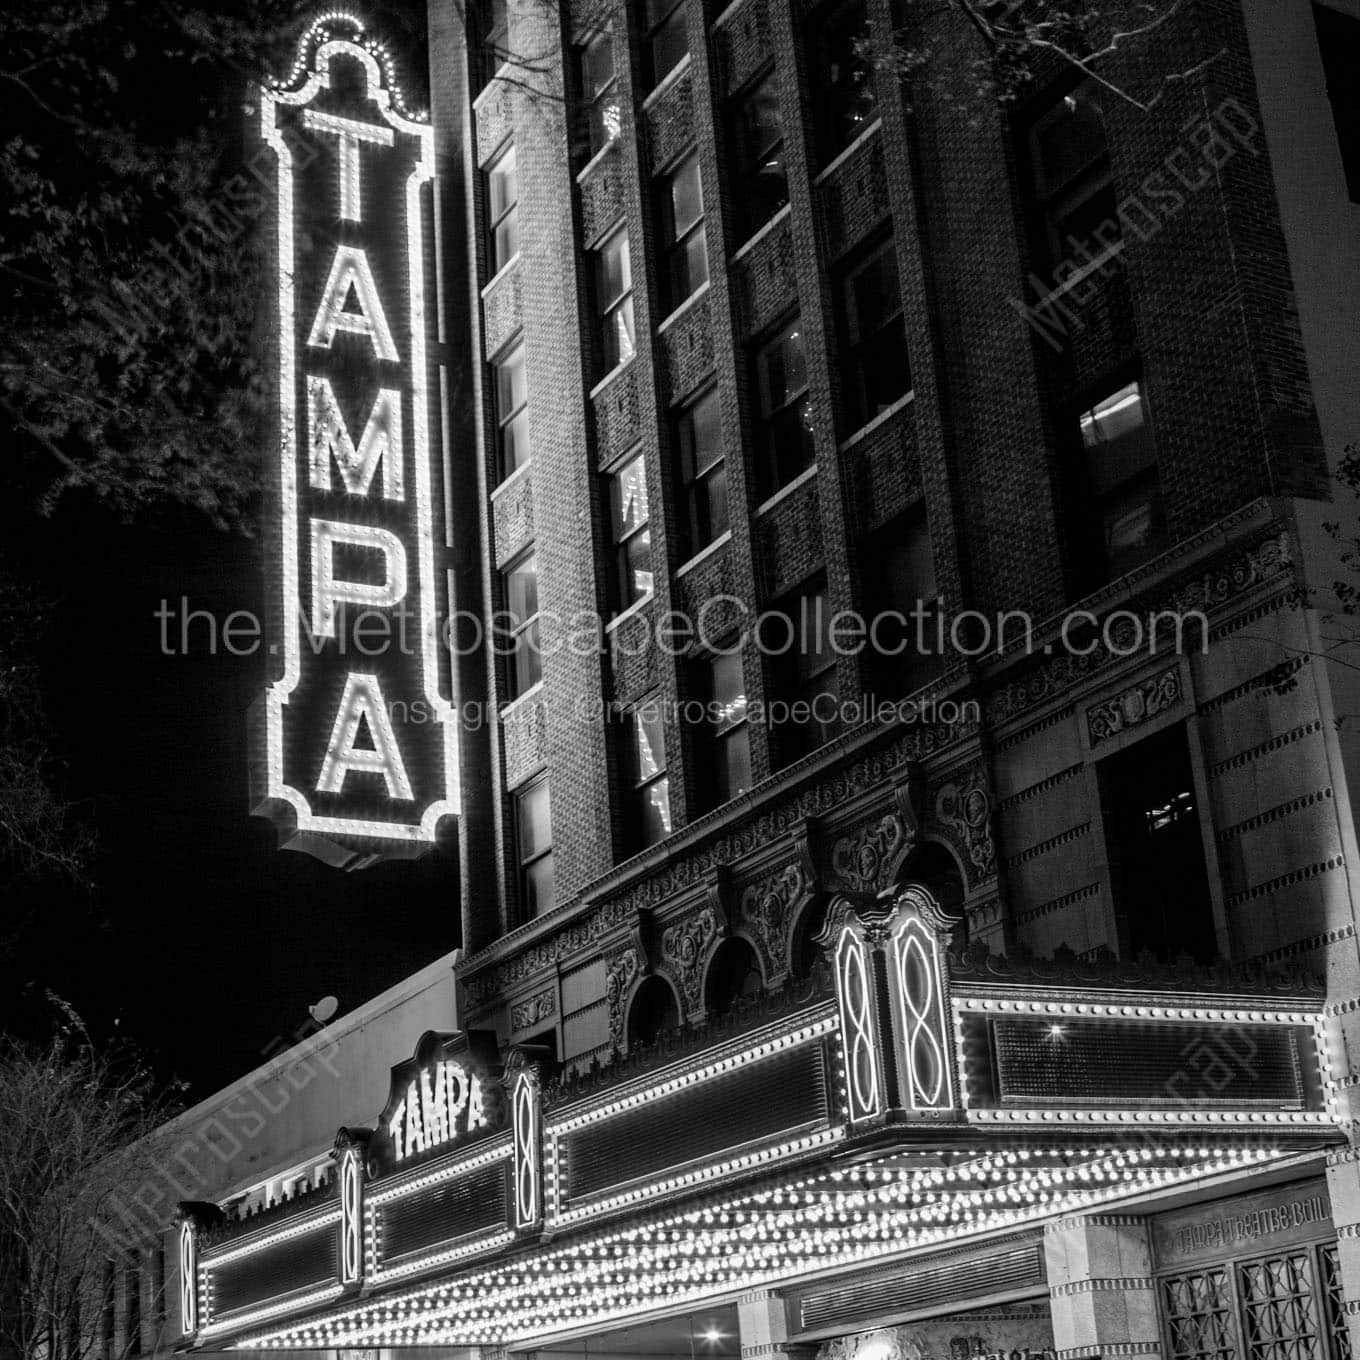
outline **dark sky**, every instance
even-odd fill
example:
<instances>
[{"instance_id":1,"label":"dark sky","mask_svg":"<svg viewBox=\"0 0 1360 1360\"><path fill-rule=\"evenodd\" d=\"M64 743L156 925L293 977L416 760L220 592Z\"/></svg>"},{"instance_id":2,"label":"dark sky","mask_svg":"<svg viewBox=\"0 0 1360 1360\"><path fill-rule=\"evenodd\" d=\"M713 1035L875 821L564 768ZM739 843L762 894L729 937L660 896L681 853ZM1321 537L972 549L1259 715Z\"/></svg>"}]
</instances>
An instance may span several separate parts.
<instances>
[{"instance_id":1,"label":"dark sky","mask_svg":"<svg viewBox=\"0 0 1360 1360\"><path fill-rule=\"evenodd\" d=\"M69 760L71 790L92 816L101 839L93 900L49 886L35 899L40 915L15 956L0 965L0 1022L32 1025L43 988L57 990L101 1032L114 1022L148 1048L166 1072L191 1081L190 1097L203 1096L256 1064L273 1041L306 1023L306 1005L333 993L347 1011L458 943L457 862L451 846L418 861L343 874L296 852L279 852L271 824L248 816L246 709L262 687L262 659L208 654L206 630L190 631L190 654L163 655L156 610L164 597L177 612L183 595L198 609L260 611L263 599L260 544L195 522L167 529L129 528L67 504L50 520L28 528L22 559L57 605L48 630L44 664L53 742Z\"/></svg>"}]
</instances>

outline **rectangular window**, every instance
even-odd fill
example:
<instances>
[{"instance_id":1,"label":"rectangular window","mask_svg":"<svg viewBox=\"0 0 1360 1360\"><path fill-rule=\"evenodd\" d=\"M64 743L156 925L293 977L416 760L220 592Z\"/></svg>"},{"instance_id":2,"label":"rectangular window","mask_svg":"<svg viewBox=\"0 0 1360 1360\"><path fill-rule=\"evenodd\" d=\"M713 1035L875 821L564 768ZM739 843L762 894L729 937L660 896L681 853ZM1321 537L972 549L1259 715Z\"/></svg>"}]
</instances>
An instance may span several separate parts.
<instances>
[{"instance_id":1,"label":"rectangular window","mask_svg":"<svg viewBox=\"0 0 1360 1360\"><path fill-rule=\"evenodd\" d=\"M839 286L840 320L845 353L842 366L848 433L857 430L906 394L912 388L894 242L891 238L849 266L841 276Z\"/></svg>"},{"instance_id":2,"label":"rectangular window","mask_svg":"<svg viewBox=\"0 0 1360 1360\"><path fill-rule=\"evenodd\" d=\"M495 406L498 429L497 440L499 475L502 480L527 462L530 456L528 434L527 389L524 343L518 340L503 356L493 361Z\"/></svg>"},{"instance_id":3,"label":"rectangular window","mask_svg":"<svg viewBox=\"0 0 1360 1360\"><path fill-rule=\"evenodd\" d=\"M507 690L511 699L518 697L540 681L542 662L539 627L539 610L536 556L531 548L502 572L505 608L509 617L510 635L507 675Z\"/></svg>"},{"instance_id":4,"label":"rectangular window","mask_svg":"<svg viewBox=\"0 0 1360 1360\"><path fill-rule=\"evenodd\" d=\"M819 115L822 163L827 164L856 139L877 115L873 67L865 49L870 35L865 0L850 0L828 11L824 10L812 18L809 31L809 69L815 73L814 107Z\"/></svg>"},{"instance_id":5,"label":"rectangular window","mask_svg":"<svg viewBox=\"0 0 1360 1360\"><path fill-rule=\"evenodd\" d=\"M1093 584L1115 579L1158 553L1165 538L1155 447L1140 382L1127 381L1097 400L1078 416L1082 462L1080 479L1085 503L1079 508Z\"/></svg>"},{"instance_id":6,"label":"rectangular window","mask_svg":"<svg viewBox=\"0 0 1360 1360\"><path fill-rule=\"evenodd\" d=\"M784 141L775 72L771 71L732 101L730 120L730 142L732 149L732 186L741 238L745 239L751 236L788 202Z\"/></svg>"},{"instance_id":7,"label":"rectangular window","mask_svg":"<svg viewBox=\"0 0 1360 1360\"><path fill-rule=\"evenodd\" d=\"M652 553L646 473L643 457L640 453L610 477L609 496L611 517L610 532L614 552L615 576L619 608L624 609L651 594L653 589Z\"/></svg>"},{"instance_id":8,"label":"rectangular window","mask_svg":"<svg viewBox=\"0 0 1360 1360\"><path fill-rule=\"evenodd\" d=\"M519 251L518 204L518 178L515 146L511 143L490 165L486 173L488 222L492 274L499 272Z\"/></svg>"},{"instance_id":9,"label":"rectangular window","mask_svg":"<svg viewBox=\"0 0 1360 1360\"><path fill-rule=\"evenodd\" d=\"M541 776L513 794L515 806L516 850L518 859L521 903L525 919L532 919L549 911L554 904L554 875L552 843L550 792L547 776Z\"/></svg>"},{"instance_id":10,"label":"rectangular window","mask_svg":"<svg viewBox=\"0 0 1360 1360\"><path fill-rule=\"evenodd\" d=\"M661 224L669 309L674 310L708 280L708 263L701 175L697 150L688 156L662 180Z\"/></svg>"},{"instance_id":11,"label":"rectangular window","mask_svg":"<svg viewBox=\"0 0 1360 1360\"><path fill-rule=\"evenodd\" d=\"M159 1243L156 1249L155 1254L153 1285L154 1297L154 1315L158 1327L167 1321L168 1303L166 1281L166 1253L164 1243Z\"/></svg>"},{"instance_id":12,"label":"rectangular window","mask_svg":"<svg viewBox=\"0 0 1360 1360\"><path fill-rule=\"evenodd\" d=\"M1284 1255L1238 1266L1238 1280L1241 1299L1243 1328L1248 1354L1256 1360L1324 1360L1324 1351L1317 1309L1310 1250L1302 1248Z\"/></svg>"},{"instance_id":13,"label":"rectangular window","mask_svg":"<svg viewBox=\"0 0 1360 1360\"><path fill-rule=\"evenodd\" d=\"M757 479L762 499L767 498L812 465L815 455L801 321L796 316L755 352L755 372L757 440Z\"/></svg>"},{"instance_id":14,"label":"rectangular window","mask_svg":"<svg viewBox=\"0 0 1360 1360\"><path fill-rule=\"evenodd\" d=\"M1074 255L1076 245L1100 254L1121 240L1104 122L1095 87L1087 81L1057 101L1032 122L1028 135L1029 159L1035 197L1042 219L1044 251L1050 270Z\"/></svg>"},{"instance_id":15,"label":"rectangular window","mask_svg":"<svg viewBox=\"0 0 1360 1360\"><path fill-rule=\"evenodd\" d=\"M943 658L937 626L939 611L931 541L924 504L920 502L862 540L859 561L866 631L864 657L866 686L879 698L891 702L913 692L942 670Z\"/></svg>"},{"instance_id":16,"label":"rectangular window","mask_svg":"<svg viewBox=\"0 0 1360 1360\"><path fill-rule=\"evenodd\" d=\"M635 341L629 236L626 227L620 227L596 249L596 295L598 315L601 329L600 340L605 373L632 358L635 352Z\"/></svg>"},{"instance_id":17,"label":"rectangular window","mask_svg":"<svg viewBox=\"0 0 1360 1360\"><path fill-rule=\"evenodd\" d=\"M686 23L685 0L640 0L640 18L643 35L644 79L651 88L660 84L688 53L688 37Z\"/></svg>"},{"instance_id":18,"label":"rectangular window","mask_svg":"<svg viewBox=\"0 0 1360 1360\"><path fill-rule=\"evenodd\" d=\"M1097 765L1115 908L1121 921L1121 955L1133 959L1146 952L1168 963L1184 953L1202 964L1212 962L1218 954L1196 790L1185 727L1177 726L1145 738Z\"/></svg>"},{"instance_id":19,"label":"rectangular window","mask_svg":"<svg viewBox=\"0 0 1360 1360\"><path fill-rule=\"evenodd\" d=\"M830 614L824 585L803 591L770 611L775 617L762 629L761 640L771 656L771 689L789 705L789 716L774 733L780 764L786 764L811 752L831 738L838 728L835 654L830 645Z\"/></svg>"},{"instance_id":20,"label":"rectangular window","mask_svg":"<svg viewBox=\"0 0 1360 1360\"><path fill-rule=\"evenodd\" d=\"M681 410L676 419L676 432L686 519L688 554L695 554L726 532L728 527L727 481L718 392L716 386L711 388Z\"/></svg>"},{"instance_id":21,"label":"rectangular window","mask_svg":"<svg viewBox=\"0 0 1360 1360\"><path fill-rule=\"evenodd\" d=\"M1226 1271L1219 1266L1207 1270L1164 1280L1162 1287L1172 1360L1238 1360L1232 1325L1232 1302Z\"/></svg>"},{"instance_id":22,"label":"rectangular window","mask_svg":"<svg viewBox=\"0 0 1360 1360\"><path fill-rule=\"evenodd\" d=\"M584 126L584 143L585 159L592 157L621 134L621 112L612 33L607 30L595 35L578 50L578 65L581 94L581 113Z\"/></svg>"},{"instance_id":23,"label":"rectangular window","mask_svg":"<svg viewBox=\"0 0 1360 1360\"><path fill-rule=\"evenodd\" d=\"M650 846L665 838L672 830L665 738L659 703L647 700L630 713L627 720L627 775L632 791L632 805L638 847Z\"/></svg>"},{"instance_id":24,"label":"rectangular window","mask_svg":"<svg viewBox=\"0 0 1360 1360\"><path fill-rule=\"evenodd\" d=\"M1360 204L1360 19L1323 5L1313 4L1313 13L1325 78L1349 199Z\"/></svg>"},{"instance_id":25,"label":"rectangular window","mask_svg":"<svg viewBox=\"0 0 1360 1360\"><path fill-rule=\"evenodd\" d=\"M719 806L751 788L751 769L746 694L741 656L734 643L732 651L708 657L694 663L693 686L696 697L706 706L708 731L696 746L700 778L699 804L707 809Z\"/></svg>"}]
</instances>

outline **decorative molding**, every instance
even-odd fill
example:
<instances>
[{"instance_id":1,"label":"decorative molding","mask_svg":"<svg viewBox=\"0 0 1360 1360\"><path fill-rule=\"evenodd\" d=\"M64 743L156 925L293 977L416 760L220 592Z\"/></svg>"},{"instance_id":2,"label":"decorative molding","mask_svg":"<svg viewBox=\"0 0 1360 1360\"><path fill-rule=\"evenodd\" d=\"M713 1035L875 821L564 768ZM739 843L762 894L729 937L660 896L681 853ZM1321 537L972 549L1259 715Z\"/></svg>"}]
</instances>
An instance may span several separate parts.
<instances>
[{"instance_id":1,"label":"decorative molding","mask_svg":"<svg viewBox=\"0 0 1360 1360\"><path fill-rule=\"evenodd\" d=\"M1116 1292L1148 1292L1154 1289L1153 1279L1141 1277L1091 1277L1050 1286L1050 1294L1061 1297L1095 1293Z\"/></svg>"},{"instance_id":2,"label":"decorative molding","mask_svg":"<svg viewBox=\"0 0 1360 1360\"><path fill-rule=\"evenodd\" d=\"M703 1010L704 968L709 953L719 937L718 914L712 906L706 906L695 914L665 929L661 941L661 958L678 982L687 1019Z\"/></svg>"},{"instance_id":3,"label":"decorative molding","mask_svg":"<svg viewBox=\"0 0 1360 1360\"><path fill-rule=\"evenodd\" d=\"M766 970L766 987L780 986L792 970L792 927L799 908L809 899L813 889L813 881L804 853L778 867L742 890L739 908L742 921L749 924L751 932L764 956L763 962Z\"/></svg>"},{"instance_id":4,"label":"decorative molding","mask_svg":"<svg viewBox=\"0 0 1360 1360\"><path fill-rule=\"evenodd\" d=\"M1085 762L1078 762L1059 771L1000 800L997 804L998 809L1003 811L1015 806L1021 805L1064 784L1083 773L1086 768Z\"/></svg>"},{"instance_id":5,"label":"decorative molding","mask_svg":"<svg viewBox=\"0 0 1360 1360\"><path fill-rule=\"evenodd\" d=\"M1145 723L1175 707L1184 697L1179 665L1175 665L1139 682L1113 697L1086 709L1086 721L1092 747Z\"/></svg>"},{"instance_id":6,"label":"decorative molding","mask_svg":"<svg viewBox=\"0 0 1360 1360\"><path fill-rule=\"evenodd\" d=\"M1317 720L1298 726L1286 732L1236 754L1209 767L1209 777L1217 777L1229 771L1241 768L1254 762L1262 756L1284 748L1322 730L1322 723Z\"/></svg>"},{"instance_id":7,"label":"decorative molding","mask_svg":"<svg viewBox=\"0 0 1360 1360\"><path fill-rule=\"evenodd\" d=\"M1005 862L1007 868L1014 868L1041 857L1053 850L1088 835L1092 826L1088 820L1068 828L1054 836L1033 845L1008 858Z\"/></svg>"},{"instance_id":8,"label":"decorative molding","mask_svg":"<svg viewBox=\"0 0 1360 1360\"><path fill-rule=\"evenodd\" d=\"M522 1031L533 1027L539 1023L556 1015L557 1011L556 988L549 987L524 1000L514 1003L511 1008L510 1028L512 1032Z\"/></svg>"},{"instance_id":9,"label":"decorative molding","mask_svg":"<svg viewBox=\"0 0 1360 1360\"><path fill-rule=\"evenodd\" d=\"M914 843L900 815L893 811L877 815L874 820L835 840L830 853L829 886L852 892L879 892L894 882L898 868Z\"/></svg>"},{"instance_id":10,"label":"decorative molding","mask_svg":"<svg viewBox=\"0 0 1360 1360\"><path fill-rule=\"evenodd\" d=\"M1216 838L1221 844L1302 810L1333 798L1332 787L1325 787L1313 792L1276 805L1250 818L1232 825L1218 832Z\"/></svg>"},{"instance_id":11,"label":"decorative molding","mask_svg":"<svg viewBox=\"0 0 1360 1360\"><path fill-rule=\"evenodd\" d=\"M908 728L814 782L807 782L782 801L769 804L735 825L731 809L722 809L693 824L689 834L708 837L682 852L673 851L648 871L635 868L621 884L613 885L575 919L567 919L573 908L582 911L580 902L558 908L565 922L557 933L523 945L524 936L543 927L540 920L517 928L463 966L460 975L470 1006L476 1007L519 982L589 949L626 922L636 922L642 910L654 909L683 893L712 869L729 866L739 875L742 861L816 817L841 806L896 777L901 778L910 763L971 738L975 728L935 724ZM819 764L835 757L837 742L833 741L806 762ZM801 776L801 762L782 774L791 784ZM857 744L853 734L847 734L839 744Z\"/></svg>"},{"instance_id":12,"label":"decorative molding","mask_svg":"<svg viewBox=\"0 0 1360 1360\"><path fill-rule=\"evenodd\" d=\"M965 868L969 887L994 876L996 871L996 855L991 823L991 799L987 775L983 763L979 760L966 767L937 789L934 801L934 822L937 829L954 845Z\"/></svg>"},{"instance_id":13,"label":"decorative molding","mask_svg":"<svg viewBox=\"0 0 1360 1360\"><path fill-rule=\"evenodd\" d=\"M624 1030L626 1022L626 1004L631 988L642 970L642 959L640 951L635 945L630 945L610 959L607 965L605 991L608 1009L608 1019L611 1042L616 1050L623 1048Z\"/></svg>"},{"instance_id":14,"label":"decorative molding","mask_svg":"<svg viewBox=\"0 0 1360 1360\"><path fill-rule=\"evenodd\" d=\"M1344 858L1339 855L1327 860L1302 867L1229 896L1226 903L1230 907L1235 907L1256 899L1273 894L1283 888L1290 887L1344 867Z\"/></svg>"}]
</instances>

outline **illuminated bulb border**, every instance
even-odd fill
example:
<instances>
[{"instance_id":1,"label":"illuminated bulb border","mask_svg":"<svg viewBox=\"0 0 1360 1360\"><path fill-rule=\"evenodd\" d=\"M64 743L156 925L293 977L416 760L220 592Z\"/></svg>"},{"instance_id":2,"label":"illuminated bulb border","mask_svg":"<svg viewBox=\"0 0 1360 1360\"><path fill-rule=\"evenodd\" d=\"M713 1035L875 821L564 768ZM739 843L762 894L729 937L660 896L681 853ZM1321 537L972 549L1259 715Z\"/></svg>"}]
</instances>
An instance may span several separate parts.
<instances>
[{"instance_id":1,"label":"illuminated bulb border","mask_svg":"<svg viewBox=\"0 0 1360 1360\"><path fill-rule=\"evenodd\" d=\"M337 1282L241 1312L217 1317L199 1329L199 1338L206 1340L242 1327L250 1326L296 1309L326 1304L339 1297L345 1288Z\"/></svg>"},{"instance_id":2,"label":"illuminated bulb border","mask_svg":"<svg viewBox=\"0 0 1360 1360\"><path fill-rule=\"evenodd\" d=\"M327 1204L316 1209L304 1217L223 1246L220 1251L200 1250L200 1265L213 1269L295 1237L339 1222L341 1215L339 1204Z\"/></svg>"},{"instance_id":3,"label":"illuminated bulb border","mask_svg":"<svg viewBox=\"0 0 1360 1360\"><path fill-rule=\"evenodd\" d=\"M709 1164L660 1180L649 1180L646 1184L600 1199L592 1199L578 1207L564 1210L556 1209L547 1222L553 1227L566 1226L595 1215L659 1196L664 1196L764 1164L776 1163L787 1158L832 1145L843 1140L847 1131L843 1126L834 1126L735 1157ZM554 1139L553 1170L557 1167L556 1147Z\"/></svg>"},{"instance_id":4,"label":"illuminated bulb border","mask_svg":"<svg viewBox=\"0 0 1360 1360\"><path fill-rule=\"evenodd\" d=\"M387 1203L428 1187L450 1180L498 1161L508 1160L513 1152L508 1131L504 1131L491 1140L491 1146L482 1145L475 1153L467 1154L399 1181L389 1181L370 1185L366 1200L373 1207Z\"/></svg>"},{"instance_id":5,"label":"illuminated bulb border","mask_svg":"<svg viewBox=\"0 0 1360 1360\"><path fill-rule=\"evenodd\" d=\"M261 103L262 136L278 157L278 238L280 349L280 468L282 524L282 593L285 604L284 675L266 691L268 795L295 808L298 830L411 842L433 842L438 820L459 810L457 727L451 704L438 693L438 640L436 635L433 513L429 445L429 400L425 343L424 254L420 188L435 175L433 128L400 112L400 94L381 53L357 41L329 37L329 26L348 22L362 37L363 23L341 10L320 17L304 35L289 86L308 72L308 54L315 40L314 66L299 89L265 89ZM410 364L417 529L415 548L421 591L419 627L425 697L443 735L444 797L433 800L417 824L315 815L305 794L284 782L283 710L300 679L301 646L298 623L290 617L298 592L298 549L296 321L292 283L294 271L294 200L291 152L276 123L276 105L303 106L330 83L330 62L339 55L358 59L366 74L365 94L392 127L419 139L421 154L406 183L407 247L411 343Z\"/></svg>"},{"instance_id":6,"label":"illuminated bulb border","mask_svg":"<svg viewBox=\"0 0 1360 1360\"><path fill-rule=\"evenodd\" d=\"M1247 1167L1280 1155L1278 1149L1227 1146L1211 1149L1102 1148L1095 1150L1003 1149L904 1176L900 1167L877 1173L890 1154L848 1172L840 1169L746 1196L730 1205L678 1212L655 1224L624 1228L467 1277L360 1304L347 1314L244 1338L238 1344L248 1347L501 1343L541 1338L577 1328L663 1310L805 1275L907 1256L938 1243L1079 1212L1138 1193ZM932 1205L927 1192L955 1184L966 1188L947 1203ZM769 1204L784 1205L774 1225L788 1239L768 1240ZM865 1212L872 1215L873 1242L856 1241ZM684 1232L689 1253L663 1244ZM524 1276L531 1274L541 1288L526 1296ZM913 1197L922 1202L912 1209L891 1207ZM742 1213L760 1218L737 1224ZM709 1227L726 1217L733 1225Z\"/></svg>"},{"instance_id":7,"label":"illuminated bulb border","mask_svg":"<svg viewBox=\"0 0 1360 1360\"><path fill-rule=\"evenodd\" d=\"M740 1047L731 1049L718 1058L659 1081L643 1079L647 1084L639 1084L625 1096L611 1096L581 1113L564 1115L548 1123L549 1134L564 1134L635 1107L705 1081L739 1066L745 1066L777 1053L820 1039L836 1028L836 1017L827 1006L827 1013L783 1034L767 1032L744 1038Z\"/></svg>"},{"instance_id":8,"label":"illuminated bulb border","mask_svg":"<svg viewBox=\"0 0 1360 1360\"><path fill-rule=\"evenodd\" d=\"M1071 1017L1094 1017L1167 1021L1185 1020L1227 1023L1251 1023L1293 1025L1313 1025L1318 1017L1318 1012L1288 1011L1265 1008L1229 1008L1198 1005L1178 1005L1049 1000L960 996L956 993L952 1001L956 1011L991 1014L1029 1014Z\"/></svg>"}]
</instances>

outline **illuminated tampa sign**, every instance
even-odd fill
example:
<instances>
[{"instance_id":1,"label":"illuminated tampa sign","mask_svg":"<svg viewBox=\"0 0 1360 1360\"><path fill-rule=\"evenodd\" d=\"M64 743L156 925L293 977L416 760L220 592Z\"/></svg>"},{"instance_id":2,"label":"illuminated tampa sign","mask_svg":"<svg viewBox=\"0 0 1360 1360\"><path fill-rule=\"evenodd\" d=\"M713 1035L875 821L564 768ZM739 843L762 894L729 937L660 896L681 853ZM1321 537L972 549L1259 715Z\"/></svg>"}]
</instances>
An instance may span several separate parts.
<instances>
[{"instance_id":1,"label":"illuminated tampa sign","mask_svg":"<svg viewBox=\"0 0 1360 1360\"><path fill-rule=\"evenodd\" d=\"M393 1067L388 1101L378 1119L370 1150L376 1166L395 1165L428 1152L461 1144L503 1126L506 1105L494 1033L478 1031L441 1034L431 1031L421 1037L413 1057Z\"/></svg>"},{"instance_id":2,"label":"illuminated tampa sign","mask_svg":"<svg viewBox=\"0 0 1360 1360\"><path fill-rule=\"evenodd\" d=\"M261 134L277 161L274 304L277 340L277 462L267 476L272 505L270 631L277 668L255 714L254 810L276 821L282 843L346 865L420 853L433 842L440 817L457 811L456 736L439 633L441 611L436 552L443 544L440 371L429 356L427 301L437 296L428 224L432 224L433 133L429 125L405 113L385 56L353 18L332 14L317 22L303 39L291 79L260 97Z\"/></svg>"}]
</instances>

